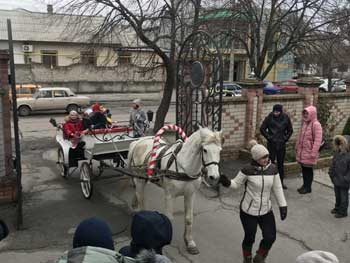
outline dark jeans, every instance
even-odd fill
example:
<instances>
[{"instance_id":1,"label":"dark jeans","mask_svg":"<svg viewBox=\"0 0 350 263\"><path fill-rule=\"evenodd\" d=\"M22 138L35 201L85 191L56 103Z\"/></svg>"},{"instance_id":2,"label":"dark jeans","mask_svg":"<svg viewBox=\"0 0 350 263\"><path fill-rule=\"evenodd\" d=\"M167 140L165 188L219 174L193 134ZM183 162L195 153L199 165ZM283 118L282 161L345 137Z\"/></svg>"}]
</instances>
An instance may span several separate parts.
<instances>
[{"instance_id":1,"label":"dark jeans","mask_svg":"<svg viewBox=\"0 0 350 263\"><path fill-rule=\"evenodd\" d=\"M241 210L240 215L241 222L243 226L245 235L242 244L242 250L252 253L252 248L254 243L257 230L258 224L262 232L263 239L260 243L259 249L262 249L267 252L269 251L276 239L276 227L274 215L272 211L265 215L261 216L253 216L246 213Z\"/></svg>"},{"instance_id":2,"label":"dark jeans","mask_svg":"<svg viewBox=\"0 0 350 263\"><path fill-rule=\"evenodd\" d=\"M335 207L338 213L341 214L347 215L348 208L349 204L349 195L348 190L349 192L349 187L336 187L336 186L334 187L336 202Z\"/></svg>"},{"instance_id":3,"label":"dark jeans","mask_svg":"<svg viewBox=\"0 0 350 263\"><path fill-rule=\"evenodd\" d=\"M303 182L303 186L307 191L311 191L312 189L312 184L314 175L313 171L313 167L306 167L302 165L301 168L302 168Z\"/></svg>"},{"instance_id":4,"label":"dark jeans","mask_svg":"<svg viewBox=\"0 0 350 263\"><path fill-rule=\"evenodd\" d=\"M268 145L267 145L270 156L269 155L271 162L276 163L276 159L277 160L277 164L278 170L280 177L282 183L283 183L284 177L284 163L286 151L286 145L283 143L278 143L268 142Z\"/></svg>"}]
</instances>

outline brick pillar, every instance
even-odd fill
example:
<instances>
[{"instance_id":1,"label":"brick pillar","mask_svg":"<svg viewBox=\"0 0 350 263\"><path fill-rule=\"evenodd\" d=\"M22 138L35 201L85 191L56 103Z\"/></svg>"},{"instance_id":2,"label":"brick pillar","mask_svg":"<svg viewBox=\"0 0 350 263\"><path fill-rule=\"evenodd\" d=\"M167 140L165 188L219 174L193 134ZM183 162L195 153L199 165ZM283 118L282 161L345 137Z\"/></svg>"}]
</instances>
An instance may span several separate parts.
<instances>
[{"instance_id":1,"label":"brick pillar","mask_svg":"<svg viewBox=\"0 0 350 263\"><path fill-rule=\"evenodd\" d=\"M312 77L305 77L297 80L298 89L298 93L304 96L304 107L306 107L312 105L316 106L318 101L319 89L318 87L322 84L322 81L316 78Z\"/></svg>"},{"instance_id":2,"label":"brick pillar","mask_svg":"<svg viewBox=\"0 0 350 263\"><path fill-rule=\"evenodd\" d=\"M263 82L259 81L255 79L248 79L237 83L242 86L243 90L242 91L242 96L245 96L247 98L246 113L246 122L244 142L245 146L247 146L250 140L256 137L256 130L259 129L259 125L261 121L262 108L263 96L263 86L264 86Z\"/></svg>"},{"instance_id":3,"label":"brick pillar","mask_svg":"<svg viewBox=\"0 0 350 263\"><path fill-rule=\"evenodd\" d=\"M0 50L0 92L4 95L0 96L2 107L2 116L3 124L2 122L4 141L5 163L5 172L7 176L12 174L12 156L11 133L11 119L9 94L8 75L8 67L9 55L7 50Z\"/></svg>"},{"instance_id":4,"label":"brick pillar","mask_svg":"<svg viewBox=\"0 0 350 263\"><path fill-rule=\"evenodd\" d=\"M350 93L350 78L345 79L344 81L346 85L346 92L349 93Z\"/></svg>"}]
</instances>

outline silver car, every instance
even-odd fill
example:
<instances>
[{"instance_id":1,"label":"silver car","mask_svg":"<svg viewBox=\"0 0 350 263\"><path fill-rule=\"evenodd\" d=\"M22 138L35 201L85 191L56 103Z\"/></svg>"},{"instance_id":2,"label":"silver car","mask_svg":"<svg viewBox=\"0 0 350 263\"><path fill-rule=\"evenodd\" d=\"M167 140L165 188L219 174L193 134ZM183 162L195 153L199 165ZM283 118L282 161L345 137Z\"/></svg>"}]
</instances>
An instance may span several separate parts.
<instances>
[{"instance_id":1,"label":"silver car","mask_svg":"<svg viewBox=\"0 0 350 263\"><path fill-rule=\"evenodd\" d=\"M346 85L344 81L345 80L337 79L332 79L331 82L331 90L329 91L336 92L345 92L346 90ZM328 87L328 79L320 79L324 82L319 86L319 90L322 92L329 92Z\"/></svg>"},{"instance_id":2,"label":"silver car","mask_svg":"<svg viewBox=\"0 0 350 263\"><path fill-rule=\"evenodd\" d=\"M90 99L85 96L79 96L72 92L69 88L60 87L41 88L36 91L32 98L17 98L17 107L19 115L24 116L28 116L33 111L64 110L68 112L73 110L78 111L83 107L87 107L90 103Z\"/></svg>"}]
</instances>

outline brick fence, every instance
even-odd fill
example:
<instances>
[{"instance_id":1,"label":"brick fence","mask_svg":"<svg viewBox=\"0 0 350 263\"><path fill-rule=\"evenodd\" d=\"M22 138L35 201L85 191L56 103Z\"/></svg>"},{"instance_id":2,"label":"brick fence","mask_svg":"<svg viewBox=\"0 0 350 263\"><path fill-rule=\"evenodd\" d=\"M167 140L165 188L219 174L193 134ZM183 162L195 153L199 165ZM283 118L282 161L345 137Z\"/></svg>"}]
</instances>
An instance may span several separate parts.
<instances>
[{"instance_id":1,"label":"brick fence","mask_svg":"<svg viewBox=\"0 0 350 263\"><path fill-rule=\"evenodd\" d=\"M261 83L255 81L242 82L243 90L244 88L242 97L225 97L223 101L222 126L224 131L225 143L223 149L223 159L233 159L237 158L241 149L246 147L248 142L253 138L260 140L260 126L265 117L271 112L274 104L282 104L286 113L290 116L293 126L294 131L291 140L295 140L299 132L301 125L301 114L304 107L315 104L316 108L321 101L326 101L330 106L330 115L329 120L335 127L333 134L341 134L348 118L350 117L350 93L330 93L318 94L318 82L311 79L298 80L299 89L298 94L270 95L263 95Z\"/></svg>"}]
</instances>

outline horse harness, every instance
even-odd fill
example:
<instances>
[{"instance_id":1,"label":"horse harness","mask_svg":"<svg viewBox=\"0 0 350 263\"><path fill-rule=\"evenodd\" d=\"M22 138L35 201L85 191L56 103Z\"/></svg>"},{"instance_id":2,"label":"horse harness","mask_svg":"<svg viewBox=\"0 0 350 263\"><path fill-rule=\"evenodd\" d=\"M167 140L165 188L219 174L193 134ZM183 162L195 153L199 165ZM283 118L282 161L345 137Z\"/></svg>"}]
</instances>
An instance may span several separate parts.
<instances>
[{"instance_id":1,"label":"horse harness","mask_svg":"<svg viewBox=\"0 0 350 263\"><path fill-rule=\"evenodd\" d=\"M160 147L163 147L157 156L157 161L156 166L154 170L159 176L155 176L152 178L144 178L142 179L154 181L156 184L164 176L170 179L182 181L191 181L196 180L202 175L208 174L207 167L211 165L215 165L219 166L219 163L214 161L206 164L203 155L203 148L200 149L201 158L203 167L199 173L193 176L189 176L189 175L185 173L179 172L177 160L177 155L181 150L183 146L183 142L179 140L174 150L170 153L166 152L175 144L160 144ZM165 157L171 153L171 155L168 161L165 169L161 169L161 160ZM148 152L145 158L144 165L139 167L147 167L148 161L150 157L151 152ZM176 171L168 170L175 161L175 167ZM133 162L133 157L132 160Z\"/></svg>"},{"instance_id":2,"label":"horse harness","mask_svg":"<svg viewBox=\"0 0 350 263\"><path fill-rule=\"evenodd\" d=\"M218 162L214 162L205 163L205 161L203 155L203 148L200 149L200 151L202 162L203 168L202 168L200 173L199 173L194 176L189 176L188 174L179 172L177 160L177 155L181 150L183 146L183 142L181 140L179 143L178 141L176 148L173 150L171 155L167 163L165 170L161 169L161 162L163 157L167 155L164 154L174 145L163 144L164 148L162 149L157 157L157 164L155 170L158 174L164 175L166 177L170 179L184 181L192 181L197 179L203 174L207 174L207 167L211 165L216 165L220 166ZM168 170L175 161L175 165L176 171L174 171Z\"/></svg>"}]
</instances>

